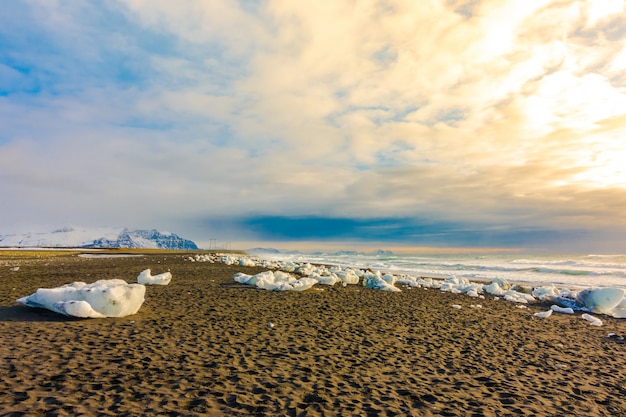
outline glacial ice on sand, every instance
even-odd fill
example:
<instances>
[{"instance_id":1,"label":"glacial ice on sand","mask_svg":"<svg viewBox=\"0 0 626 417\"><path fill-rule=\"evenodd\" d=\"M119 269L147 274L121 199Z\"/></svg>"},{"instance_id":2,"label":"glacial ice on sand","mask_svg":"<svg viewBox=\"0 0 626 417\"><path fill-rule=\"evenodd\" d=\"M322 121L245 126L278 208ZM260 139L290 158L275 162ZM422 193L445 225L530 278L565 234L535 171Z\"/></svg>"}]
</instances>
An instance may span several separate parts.
<instances>
[{"instance_id":1,"label":"glacial ice on sand","mask_svg":"<svg viewBox=\"0 0 626 417\"><path fill-rule=\"evenodd\" d=\"M550 311L569 314L575 311L595 312L618 318L626 318L626 298L622 289L616 288L589 289L580 291L548 285L525 289L517 285L513 285L503 278L495 277L489 283L473 282L464 277L451 276L443 279L424 276L396 275L378 270L363 270L349 267L316 265L285 260L262 260L230 255L221 257L221 261L228 264L251 265L260 266L278 272L299 274L308 284L298 283L295 287L289 283L298 279L294 277L283 279L288 285L281 285L275 276L266 276L262 274L251 276L237 274L234 280L263 288L277 290L301 290L310 288L316 284L332 285L340 280L343 285L358 284L362 278L362 285L370 289L400 292L402 286L427 289L431 288L456 294L464 294L477 298L483 298L485 293L524 305L538 301L549 301L555 304ZM206 261L197 257L189 260Z\"/></svg>"},{"instance_id":2,"label":"glacial ice on sand","mask_svg":"<svg viewBox=\"0 0 626 417\"><path fill-rule=\"evenodd\" d=\"M236 281L243 284L252 285L262 289L273 291L304 291L314 286L318 281L312 278L297 278L287 273L279 271L267 271L252 276L247 274L241 273L235 274L234 279Z\"/></svg>"},{"instance_id":3,"label":"glacial ice on sand","mask_svg":"<svg viewBox=\"0 0 626 417\"><path fill-rule=\"evenodd\" d=\"M156 275L151 275L151 269L146 269L141 272L137 277L137 281L139 284L150 285L168 285L173 277L170 271L166 272Z\"/></svg>"},{"instance_id":4,"label":"glacial ice on sand","mask_svg":"<svg viewBox=\"0 0 626 417\"><path fill-rule=\"evenodd\" d=\"M90 284L82 282L76 282L55 288L40 288L35 293L17 300L21 304L30 307L44 308L64 315L83 318L123 317L137 313L145 299L145 286L140 284L129 284L119 278L109 280L100 280Z\"/></svg>"},{"instance_id":5,"label":"glacial ice on sand","mask_svg":"<svg viewBox=\"0 0 626 417\"><path fill-rule=\"evenodd\" d=\"M616 308L622 301L624 297L624 290L616 288L593 288L589 289L585 289L579 292L577 298L589 311L600 313L606 313Z\"/></svg>"}]
</instances>

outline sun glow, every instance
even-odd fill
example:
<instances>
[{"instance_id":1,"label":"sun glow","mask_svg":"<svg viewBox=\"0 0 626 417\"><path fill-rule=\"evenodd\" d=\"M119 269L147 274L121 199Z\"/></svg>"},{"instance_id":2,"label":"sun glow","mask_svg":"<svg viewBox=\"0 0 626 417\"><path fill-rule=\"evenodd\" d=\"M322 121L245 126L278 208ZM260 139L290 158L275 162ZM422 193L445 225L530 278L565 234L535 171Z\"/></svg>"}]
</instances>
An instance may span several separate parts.
<instances>
[{"instance_id":1,"label":"sun glow","mask_svg":"<svg viewBox=\"0 0 626 417\"><path fill-rule=\"evenodd\" d=\"M624 135L616 136L614 132L610 136L601 138L595 137L593 143L587 143L583 145L583 150L579 151L578 160L579 164L587 167L584 171L573 176L572 181L583 186L610 188L615 187L626 188L626 149L624 146Z\"/></svg>"},{"instance_id":2,"label":"sun glow","mask_svg":"<svg viewBox=\"0 0 626 417\"><path fill-rule=\"evenodd\" d=\"M604 187L609 188L613 187L626 188L626 166L624 162L626 159L626 150L623 150L617 154L612 154L604 153L595 157L595 164L584 172L576 175L574 179L576 183L581 183L595 187Z\"/></svg>"}]
</instances>

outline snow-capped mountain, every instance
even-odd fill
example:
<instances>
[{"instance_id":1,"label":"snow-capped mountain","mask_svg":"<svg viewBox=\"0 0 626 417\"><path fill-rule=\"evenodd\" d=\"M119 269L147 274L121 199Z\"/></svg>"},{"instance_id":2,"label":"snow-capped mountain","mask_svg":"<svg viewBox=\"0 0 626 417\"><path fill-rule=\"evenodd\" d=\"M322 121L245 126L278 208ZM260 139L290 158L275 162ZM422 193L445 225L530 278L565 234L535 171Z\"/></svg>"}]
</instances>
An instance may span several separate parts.
<instances>
[{"instance_id":1,"label":"snow-capped mountain","mask_svg":"<svg viewBox=\"0 0 626 417\"><path fill-rule=\"evenodd\" d=\"M69 226L46 233L33 233L0 235L0 247L61 247L84 248L150 248L173 249L199 249L193 241L185 239L175 234L154 230L130 230L126 228L82 228Z\"/></svg>"}]
</instances>

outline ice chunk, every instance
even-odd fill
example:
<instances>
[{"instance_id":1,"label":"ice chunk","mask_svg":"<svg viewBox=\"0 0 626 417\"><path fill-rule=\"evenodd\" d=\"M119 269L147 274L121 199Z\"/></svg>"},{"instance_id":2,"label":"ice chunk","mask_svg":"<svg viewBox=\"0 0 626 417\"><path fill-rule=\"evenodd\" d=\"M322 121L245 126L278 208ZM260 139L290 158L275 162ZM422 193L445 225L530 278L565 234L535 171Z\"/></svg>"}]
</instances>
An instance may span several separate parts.
<instances>
[{"instance_id":1,"label":"ice chunk","mask_svg":"<svg viewBox=\"0 0 626 417\"><path fill-rule=\"evenodd\" d=\"M546 286L540 287L533 289L532 294L535 297L540 300L546 300L551 299L558 296L559 295L559 291L556 287L552 285L553 286Z\"/></svg>"},{"instance_id":2,"label":"ice chunk","mask_svg":"<svg viewBox=\"0 0 626 417\"><path fill-rule=\"evenodd\" d=\"M504 295L504 289L500 286L498 282L493 282L483 287L484 291L490 294L495 295L501 296Z\"/></svg>"},{"instance_id":3,"label":"ice chunk","mask_svg":"<svg viewBox=\"0 0 626 417\"><path fill-rule=\"evenodd\" d=\"M569 307L561 307L557 305L552 305L551 308L551 310L558 313L573 314L574 312L573 308Z\"/></svg>"},{"instance_id":4,"label":"ice chunk","mask_svg":"<svg viewBox=\"0 0 626 417\"><path fill-rule=\"evenodd\" d=\"M144 301L145 293L145 286L140 284L128 284L124 281L119 279L100 280L90 284L82 282L76 282L55 288L40 288L34 294L21 298L17 302L30 307L44 308L65 315L83 318L121 317L137 313Z\"/></svg>"},{"instance_id":5,"label":"ice chunk","mask_svg":"<svg viewBox=\"0 0 626 417\"><path fill-rule=\"evenodd\" d=\"M501 288L504 290L507 290L511 288L511 284L506 280L502 278L496 277L491 280L491 284L495 283L496 284Z\"/></svg>"},{"instance_id":6,"label":"ice chunk","mask_svg":"<svg viewBox=\"0 0 626 417\"><path fill-rule=\"evenodd\" d=\"M553 311L554 310L548 310L546 311L534 313L534 316L538 318L545 318L550 317Z\"/></svg>"},{"instance_id":7,"label":"ice chunk","mask_svg":"<svg viewBox=\"0 0 626 417\"><path fill-rule=\"evenodd\" d=\"M626 318L626 296L610 313L610 315L616 318Z\"/></svg>"},{"instance_id":8,"label":"ice chunk","mask_svg":"<svg viewBox=\"0 0 626 417\"><path fill-rule=\"evenodd\" d=\"M376 273L366 272L363 277L363 285L367 288L379 290L397 292L402 291L382 278L380 271L376 271Z\"/></svg>"},{"instance_id":9,"label":"ice chunk","mask_svg":"<svg viewBox=\"0 0 626 417\"><path fill-rule=\"evenodd\" d=\"M581 316L584 320L589 321L591 325L598 326L602 326L603 324L602 320L596 317L592 316L588 314L582 314L582 316Z\"/></svg>"},{"instance_id":10,"label":"ice chunk","mask_svg":"<svg viewBox=\"0 0 626 417\"><path fill-rule=\"evenodd\" d=\"M317 280L319 284L331 286L340 281L340 279L333 273L328 274L330 275L321 275L316 272L311 273L308 278L311 278Z\"/></svg>"},{"instance_id":11,"label":"ice chunk","mask_svg":"<svg viewBox=\"0 0 626 417\"><path fill-rule=\"evenodd\" d=\"M274 291L305 291L319 282L315 279L311 278L302 278L298 279L287 273L279 271L266 271L252 276L242 273L235 274L233 278L236 281L244 284L253 285L259 288Z\"/></svg>"},{"instance_id":12,"label":"ice chunk","mask_svg":"<svg viewBox=\"0 0 626 417\"><path fill-rule=\"evenodd\" d=\"M172 275L170 272L166 272L156 275L151 275L151 269L146 269L139 274L136 281L140 284L149 285L168 285L172 279Z\"/></svg>"},{"instance_id":13,"label":"ice chunk","mask_svg":"<svg viewBox=\"0 0 626 417\"><path fill-rule=\"evenodd\" d=\"M590 311L600 313L608 313L619 305L624 298L624 290L617 288L593 288L582 290L578 295L577 300L583 304Z\"/></svg>"},{"instance_id":14,"label":"ice chunk","mask_svg":"<svg viewBox=\"0 0 626 417\"><path fill-rule=\"evenodd\" d=\"M107 316L94 310L88 302L84 301L70 300L72 301L60 301L54 304L54 309L59 311L66 315L75 317L84 318L103 318Z\"/></svg>"},{"instance_id":15,"label":"ice chunk","mask_svg":"<svg viewBox=\"0 0 626 417\"><path fill-rule=\"evenodd\" d=\"M308 276L315 272L315 267L313 267L310 263L306 263L295 268L294 272L303 276Z\"/></svg>"},{"instance_id":16,"label":"ice chunk","mask_svg":"<svg viewBox=\"0 0 626 417\"><path fill-rule=\"evenodd\" d=\"M234 280L240 283L250 285L256 285L256 278L257 278L259 274L252 276L244 273L238 272L240 273L236 273L233 277Z\"/></svg>"},{"instance_id":17,"label":"ice chunk","mask_svg":"<svg viewBox=\"0 0 626 417\"><path fill-rule=\"evenodd\" d=\"M356 271L350 268L346 268L345 270L340 270L335 272L336 275L343 283L348 284L358 284L359 282L359 277L356 272Z\"/></svg>"},{"instance_id":18,"label":"ice chunk","mask_svg":"<svg viewBox=\"0 0 626 417\"><path fill-rule=\"evenodd\" d=\"M394 275L390 274L383 274L381 278L386 282L391 285L394 285L396 281L396 277Z\"/></svg>"},{"instance_id":19,"label":"ice chunk","mask_svg":"<svg viewBox=\"0 0 626 417\"><path fill-rule=\"evenodd\" d=\"M526 304L526 303L530 302L535 301L534 297L532 295L515 291L513 290L508 290L504 292L504 299L507 301Z\"/></svg>"},{"instance_id":20,"label":"ice chunk","mask_svg":"<svg viewBox=\"0 0 626 417\"><path fill-rule=\"evenodd\" d=\"M239 265L242 266L248 266L252 267L257 266L257 263L253 260L249 258L243 258L239 259Z\"/></svg>"}]
</instances>

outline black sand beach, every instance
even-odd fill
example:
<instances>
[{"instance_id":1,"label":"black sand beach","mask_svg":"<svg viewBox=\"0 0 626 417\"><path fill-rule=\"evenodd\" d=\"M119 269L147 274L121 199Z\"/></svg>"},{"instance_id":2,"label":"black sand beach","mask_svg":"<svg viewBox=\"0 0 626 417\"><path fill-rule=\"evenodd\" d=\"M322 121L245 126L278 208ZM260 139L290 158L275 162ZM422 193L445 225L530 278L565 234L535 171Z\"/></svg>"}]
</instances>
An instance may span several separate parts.
<instances>
[{"instance_id":1,"label":"black sand beach","mask_svg":"<svg viewBox=\"0 0 626 417\"><path fill-rule=\"evenodd\" d=\"M233 282L235 272L256 273L263 269L187 261L189 254L156 252L121 258L79 258L74 252L58 256L42 253L16 255L4 251L0 256L0 416L238 415L284 416L626 416L626 343L607 337L608 333L626 334L626 321L603 316L604 326L595 328L578 316L554 314L549 319L536 319L532 313L546 309L546 305L531 305L527 310L489 296L480 301L482 309L470 308L477 300L430 289L404 289L398 294L367 289L360 285L319 287L303 292L268 292ZM145 302L136 315L113 319L71 319L48 311L20 306L15 301L41 287L54 287L71 282L118 278L131 282L147 267L157 274L169 270L174 276L169 286L148 286Z\"/></svg>"}]
</instances>

